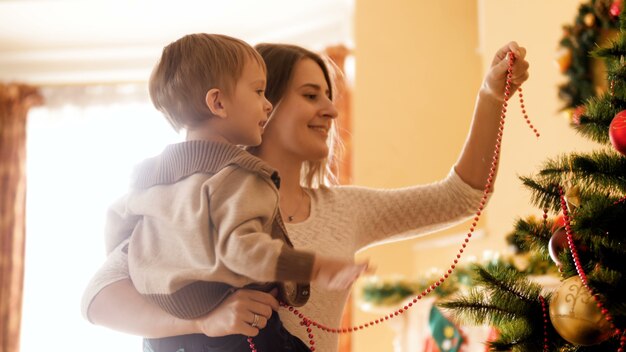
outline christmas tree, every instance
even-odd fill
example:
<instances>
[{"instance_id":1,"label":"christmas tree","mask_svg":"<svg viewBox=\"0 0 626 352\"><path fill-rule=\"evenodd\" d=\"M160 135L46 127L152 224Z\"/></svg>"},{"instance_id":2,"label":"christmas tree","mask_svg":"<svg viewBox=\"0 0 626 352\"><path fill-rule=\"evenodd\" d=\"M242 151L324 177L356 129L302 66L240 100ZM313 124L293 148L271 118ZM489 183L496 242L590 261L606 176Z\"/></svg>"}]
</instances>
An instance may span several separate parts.
<instances>
[{"instance_id":1,"label":"christmas tree","mask_svg":"<svg viewBox=\"0 0 626 352\"><path fill-rule=\"evenodd\" d=\"M598 44L604 44L613 34L619 26L619 16L623 0L591 0L579 5L577 14L572 23L563 26L563 35L559 42L559 48L555 60L566 81L558 87L558 96L564 104L564 110L573 110L585 102L588 98L596 95L596 86L604 83L602 70L589 55L589 51L593 50ZM594 70L599 71L597 75L588 74Z\"/></svg>"},{"instance_id":2,"label":"christmas tree","mask_svg":"<svg viewBox=\"0 0 626 352\"><path fill-rule=\"evenodd\" d=\"M507 238L521 250L534 258L556 266L560 284L554 289L548 290L526 273L507 265L474 266L474 287L466 293L447 300L438 304L464 324L491 325L498 331L498 337L488 343L490 351L626 351L626 87L626 16L621 14L619 34L607 46L593 50L590 55L604 61L606 68L607 91L587 99L572 119L572 126L581 136L597 142L599 147L590 153L569 153L550 158L544 162L537 174L520 179L531 193L531 202L543 213L542 217L529 216L517 220L511 233Z\"/></svg>"}]
</instances>

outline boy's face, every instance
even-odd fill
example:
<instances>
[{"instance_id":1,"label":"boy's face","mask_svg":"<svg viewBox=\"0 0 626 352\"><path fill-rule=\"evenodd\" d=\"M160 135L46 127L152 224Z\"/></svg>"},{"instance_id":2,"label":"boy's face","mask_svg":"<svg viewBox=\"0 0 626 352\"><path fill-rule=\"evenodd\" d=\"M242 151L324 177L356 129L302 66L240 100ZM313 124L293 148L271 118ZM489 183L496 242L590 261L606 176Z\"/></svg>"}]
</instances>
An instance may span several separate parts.
<instances>
[{"instance_id":1,"label":"boy's face","mask_svg":"<svg viewBox=\"0 0 626 352\"><path fill-rule=\"evenodd\" d=\"M255 146L260 144L264 126L272 109L271 103L265 98L266 78L266 74L262 67L254 60L248 59L245 65L241 76L237 82L231 94L225 99L228 103L229 141L234 144L249 146Z\"/></svg>"}]
</instances>

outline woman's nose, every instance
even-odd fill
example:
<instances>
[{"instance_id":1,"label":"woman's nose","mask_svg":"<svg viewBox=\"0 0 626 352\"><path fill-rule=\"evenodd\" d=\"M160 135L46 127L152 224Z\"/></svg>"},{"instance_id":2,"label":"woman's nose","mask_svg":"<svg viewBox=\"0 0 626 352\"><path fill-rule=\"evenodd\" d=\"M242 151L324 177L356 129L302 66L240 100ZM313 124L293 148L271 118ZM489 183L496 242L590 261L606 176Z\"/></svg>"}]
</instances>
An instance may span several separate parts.
<instances>
[{"instance_id":1,"label":"woman's nose","mask_svg":"<svg viewBox=\"0 0 626 352\"><path fill-rule=\"evenodd\" d=\"M328 98L326 104L328 105L325 107L322 115L327 118L333 119L337 118L338 114L338 111L334 103L334 102L329 99Z\"/></svg>"}]
</instances>

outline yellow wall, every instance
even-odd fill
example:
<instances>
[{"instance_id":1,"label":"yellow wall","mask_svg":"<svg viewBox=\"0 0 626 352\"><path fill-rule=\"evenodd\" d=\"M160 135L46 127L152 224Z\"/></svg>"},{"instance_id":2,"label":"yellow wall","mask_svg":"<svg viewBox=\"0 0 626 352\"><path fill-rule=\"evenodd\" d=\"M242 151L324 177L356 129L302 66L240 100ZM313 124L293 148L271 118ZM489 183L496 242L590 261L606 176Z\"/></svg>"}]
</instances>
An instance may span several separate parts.
<instances>
[{"instance_id":1,"label":"yellow wall","mask_svg":"<svg viewBox=\"0 0 626 352\"><path fill-rule=\"evenodd\" d=\"M527 58L531 65L531 77L524 86L527 109L530 117L543 135L538 141L526 126L514 98L506 124L500 170L494 194L480 225L486 236L471 242L465 258L480 257L485 249L506 251L504 236L511 230L515 217L542 213L530 205L528 192L523 189L517 177L534 173L547 157L572 150L589 150L593 145L577 136L568 126L564 114L557 111L562 104L557 98L557 84L564 80L554 63L554 55L565 23L572 23L580 0L547 1L543 0L494 0L460 1L390 0L385 1L357 0L355 13L356 73L354 104L354 184L378 187L397 187L434 181L445 176L460 152L469 124L476 94L486 68L499 47L513 39L528 49ZM435 240L466 232L469 227L465 224L441 233L412 241L385 245L366 250L360 257L368 257L380 275L400 274L410 278L421 274L432 267L444 268L449 265L460 244L456 239L452 245L441 246ZM386 325L353 334L353 351L392 351L393 331ZM382 315L365 313L355 305L353 312L354 322L359 324L376 318Z\"/></svg>"}]
</instances>

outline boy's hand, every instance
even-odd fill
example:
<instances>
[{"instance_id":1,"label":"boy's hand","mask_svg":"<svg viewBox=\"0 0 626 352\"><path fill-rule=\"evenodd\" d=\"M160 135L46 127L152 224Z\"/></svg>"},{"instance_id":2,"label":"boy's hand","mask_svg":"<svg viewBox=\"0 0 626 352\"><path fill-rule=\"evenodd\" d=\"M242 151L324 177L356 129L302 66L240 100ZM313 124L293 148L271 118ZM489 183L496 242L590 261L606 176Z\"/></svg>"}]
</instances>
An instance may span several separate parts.
<instances>
[{"instance_id":1,"label":"boy's hand","mask_svg":"<svg viewBox=\"0 0 626 352\"><path fill-rule=\"evenodd\" d=\"M368 263L355 263L351 261L342 260L318 256L316 256L314 268L313 282L328 290L344 290L349 288L360 275L368 269Z\"/></svg>"}]
</instances>

